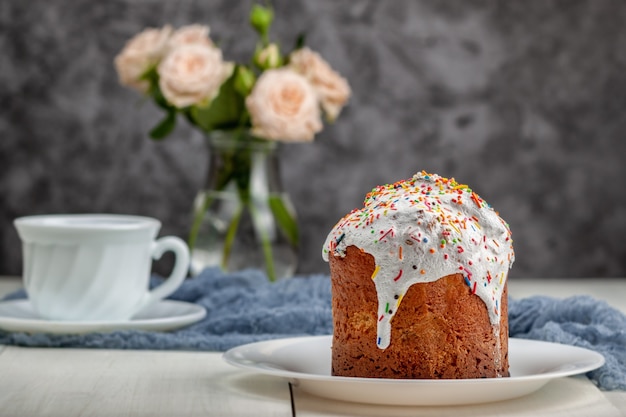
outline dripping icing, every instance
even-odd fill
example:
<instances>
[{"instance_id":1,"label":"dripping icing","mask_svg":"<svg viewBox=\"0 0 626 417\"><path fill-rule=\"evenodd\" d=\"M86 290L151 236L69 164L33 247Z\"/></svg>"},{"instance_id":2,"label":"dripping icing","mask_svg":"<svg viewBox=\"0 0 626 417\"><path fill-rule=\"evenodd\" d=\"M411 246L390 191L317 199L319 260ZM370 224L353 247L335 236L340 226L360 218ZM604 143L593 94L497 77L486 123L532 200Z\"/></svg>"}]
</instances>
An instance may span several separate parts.
<instances>
[{"instance_id":1,"label":"dripping icing","mask_svg":"<svg viewBox=\"0 0 626 417\"><path fill-rule=\"evenodd\" d=\"M470 290L486 304L494 330L500 319L500 302L508 271L514 260L511 234L508 226L489 205L466 185L460 184L455 181L422 171L410 179L374 188L366 197L363 208L354 210L339 221L327 237L322 255L327 262L330 252L335 256L345 256L345 248L353 245L374 256L376 266L371 278L375 284L378 300L377 345L383 350L389 345L391 336L391 321L410 286L416 283L433 282L446 275L461 273Z\"/></svg>"}]
</instances>

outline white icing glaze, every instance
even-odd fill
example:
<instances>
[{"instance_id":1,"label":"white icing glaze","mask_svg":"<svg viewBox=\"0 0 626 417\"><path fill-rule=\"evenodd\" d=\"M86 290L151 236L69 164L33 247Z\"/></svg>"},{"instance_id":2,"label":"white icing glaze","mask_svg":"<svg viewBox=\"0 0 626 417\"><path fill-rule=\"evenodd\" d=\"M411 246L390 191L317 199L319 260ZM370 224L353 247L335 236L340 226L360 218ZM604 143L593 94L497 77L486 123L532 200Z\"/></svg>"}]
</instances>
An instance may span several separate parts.
<instances>
[{"instance_id":1,"label":"white icing glaze","mask_svg":"<svg viewBox=\"0 0 626 417\"><path fill-rule=\"evenodd\" d=\"M378 298L378 337L377 344L382 350L389 346L391 335L391 321L409 287L414 284L435 281L446 275L462 273L471 290L486 303L491 323L495 326L500 322L500 310L499 305L509 269L514 261L514 255L509 227L490 206L468 187L437 175L420 172L411 179L375 188L367 195L362 209L354 210L339 221L329 234L323 248L323 258L328 262L329 252L336 256L345 256L345 248L354 245L374 257L376 266L372 278L375 284Z\"/></svg>"}]
</instances>

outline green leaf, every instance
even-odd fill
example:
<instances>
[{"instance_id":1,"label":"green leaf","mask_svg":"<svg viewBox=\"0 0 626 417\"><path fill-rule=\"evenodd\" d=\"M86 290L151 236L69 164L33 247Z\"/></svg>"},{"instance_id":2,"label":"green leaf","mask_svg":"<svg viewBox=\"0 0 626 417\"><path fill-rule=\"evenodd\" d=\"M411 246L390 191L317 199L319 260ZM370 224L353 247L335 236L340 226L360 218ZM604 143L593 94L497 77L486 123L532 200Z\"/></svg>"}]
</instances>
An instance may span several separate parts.
<instances>
[{"instance_id":1,"label":"green leaf","mask_svg":"<svg viewBox=\"0 0 626 417\"><path fill-rule=\"evenodd\" d=\"M281 230L284 232L291 245L298 246L299 242L299 232L297 222L293 213L285 204L283 200L280 196L270 196L268 202L271 209Z\"/></svg>"},{"instance_id":2,"label":"green leaf","mask_svg":"<svg viewBox=\"0 0 626 417\"><path fill-rule=\"evenodd\" d=\"M296 41L294 50L295 49L300 49L304 47L305 45L306 37L305 33L300 33L297 38Z\"/></svg>"},{"instance_id":3,"label":"green leaf","mask_svg":"<svg viewBox=\"0 0 626 417\"><path fill-rule=\"evenodd\" d=\"M175 108L175 107L171 105L163 95L160 88L159 88L158 84L156 84L152 86L150 90L150 94L153 98L156 104L160 107L165 110L170 111Z\"/></svg>"},{"instance_id":4,"label":"green leaf","mask_svg":"<svg viewBox=\"0 0 626 417\"><path fill-rule=\"evenodd\" d=\"M241 96L247 96L251 91L256 81L256 78L254 72L248 68L240 65L235 69L234 88Z\"/></svg>"},{"instance_id":5,"label":"green leaf","mask_svg":"<svg viewBox=\"0 0 626 417\"><path fill-rule=\"evenodd\" d=\"M172 110L167 113L165 118L156 126L150 131L150 137L155 140L161 140L171 133L174 128L176 124L176 111Z\"/></svg>"},{"instance_id":6,"label":"green leaf","mask_svg":"<svg viewBox=\"0 0 626 417\"><path fill-rule=\"evenodd\" d=\"M151 85L158 84L159 76L156 67L156 65L152 65L154 66L151 66L140 76L140 80L148 81Z\"/></svg>"},{"instance_id":7,"label":"green leaf","mask_svg":"<svg viewBox=\"0 0 626 417\"><path fill-rule=\"evenodd\" d=\"M245 109L244 98L235 90L235 77L238 72L236 68L231 76L222 85L218 94L211 103L206 106L192 106L189 110L189 114L194 123L206 132L218 129L229 129L237 126Z\"/></svg>"}]
</instances>

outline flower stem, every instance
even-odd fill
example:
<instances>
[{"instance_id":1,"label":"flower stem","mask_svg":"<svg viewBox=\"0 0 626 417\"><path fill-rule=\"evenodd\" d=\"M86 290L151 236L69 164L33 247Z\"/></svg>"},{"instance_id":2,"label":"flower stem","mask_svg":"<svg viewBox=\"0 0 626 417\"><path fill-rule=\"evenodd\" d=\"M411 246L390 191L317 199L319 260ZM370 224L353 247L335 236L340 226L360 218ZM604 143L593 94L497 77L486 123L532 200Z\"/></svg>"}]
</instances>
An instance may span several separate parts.
<instances>
[{"instance_id":1,"label":"flower stem","mask_svg":"<svg viewBox=\"0 0 626 417\"><path fill-rule=\"evenodd\" d=\"M221 266L223 270L227 270L228 261L232 250L232 248L243 210L243 206L239 206L237 210L234 214L229 225L225 238L223 251L222 256Z\"/></svg>"},{"instance_id":2,"label":"flower stem","mask_svg":"<svg viewBox=\"0 0 626 417\"><path fill-rule=\"evenodd\" d=\"M271 244L269 236L267 232L266 228L264 228L261 220L259 217L258 213L252 202L249 202L248 208L250 212L253 222L261 240L262 248L265 260L266 271L270 282L276 282L276 274L272 252Z\"/></svg>"},{"instance_id":3,"label":"flower stem","mask_svg":"<svg viewBox=\"0 0 626 417\"><path fill-rule=\"evenodd\" d=\"M203 202L200 206L196 208L192 225L190 233L188 239L188 245L190 250L194 249L196 242L204 216L208 209L214 198L207 192L205 192L203 198Z\"/></svg>"}]
</instances>

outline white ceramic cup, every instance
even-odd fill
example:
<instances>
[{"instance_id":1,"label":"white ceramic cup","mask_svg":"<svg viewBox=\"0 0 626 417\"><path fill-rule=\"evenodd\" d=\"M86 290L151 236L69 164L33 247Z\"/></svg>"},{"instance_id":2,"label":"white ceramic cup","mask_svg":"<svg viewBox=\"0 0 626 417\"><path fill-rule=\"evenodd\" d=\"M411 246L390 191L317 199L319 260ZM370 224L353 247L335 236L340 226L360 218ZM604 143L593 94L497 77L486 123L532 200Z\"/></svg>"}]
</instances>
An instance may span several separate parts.
<instances>
[{"instance_id":1,"label":"white ceramic cup","mask_svg":"<svg viewBox=\"0 0 626 417\"><path fill-rule=\"evenodd\" d=\"M51 320L74 321L108 321L129 319L140 310L168 296L180 286L186 277L189 266L189 251L184 241L172 236L156 239L161 223L155 218L126 215L100 214L70 214L66 215L42 215L17 218L14 224L22 241L24 286L34 310L43 318ZM150 292L149 279L153 259L159 259L166 250L174 252L176 259L171 275L160 285Z\"/></svg>"}]
</instances>

